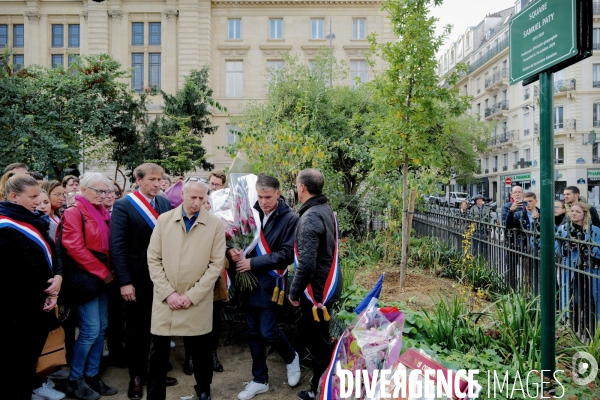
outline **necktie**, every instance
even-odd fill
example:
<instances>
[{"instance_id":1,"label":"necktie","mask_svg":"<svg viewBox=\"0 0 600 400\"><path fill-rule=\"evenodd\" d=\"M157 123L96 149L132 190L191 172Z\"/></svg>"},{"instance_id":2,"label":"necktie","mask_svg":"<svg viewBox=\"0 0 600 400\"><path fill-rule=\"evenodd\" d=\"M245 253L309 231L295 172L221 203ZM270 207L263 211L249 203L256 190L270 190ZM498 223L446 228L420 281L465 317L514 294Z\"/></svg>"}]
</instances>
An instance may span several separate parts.
<instances>
[{"instance_id":1,"label":"necktie","mask_svg":"<svg viewBox=\"0 0 600 400\"><path fill-rule=\"evenodd\" d=\"M156 206L155 199L152 199L150 202L150 204L152 207L153 208L156 210Z\"/></svg>"}]
</instances>

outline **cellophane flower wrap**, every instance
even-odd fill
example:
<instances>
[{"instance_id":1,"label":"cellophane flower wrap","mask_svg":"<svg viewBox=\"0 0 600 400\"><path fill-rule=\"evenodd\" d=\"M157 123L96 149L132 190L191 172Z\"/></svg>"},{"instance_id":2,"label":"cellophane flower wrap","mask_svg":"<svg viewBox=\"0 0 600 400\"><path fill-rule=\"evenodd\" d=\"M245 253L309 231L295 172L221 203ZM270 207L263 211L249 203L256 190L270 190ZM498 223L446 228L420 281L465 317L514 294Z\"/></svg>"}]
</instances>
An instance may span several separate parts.
<instances>
[{"instance_id":1,"label":"cellophane flower wrap","mask_svg":"<svg viewBox=\"0 0 600 400\"><path fill-rule=\"evenodd\" d=\"M215 215L219 216L223 222L228 248L235 248L243 251L244 258L255 246L258 235L257 226L253 210L257 197L255 185L257 177L253 174L231 174L230 179L230 188L219 190L211 193L210 199ZM252 290L257 284L257 279L250 271L236 274L235 283L243 290Z\"/></svg>"},{"instance_id":2,"label":"cellophane flower wrap","mask_svg":"<svg viewBox=\"0 0 600 400\"><path fill-rule=\"evenodd\" d=\"M339 360L339 367L350 372L354 376L357 371L367 370L371 379L375 369L381 370L395 363L398 358L402 345L402 331L405 318L404 314L395 308L389 308L381 309L377 307L377 299L373 299L369 305L344 332L338 342L337 351L333 354L329 367L322 376L320 381L317 398L328 400L340 400L340 382L335 369ZM355 400L370 399L367 395L363 384L361 396L354 396L354 389L350 398Z\"/></svg>"}]
</instances>

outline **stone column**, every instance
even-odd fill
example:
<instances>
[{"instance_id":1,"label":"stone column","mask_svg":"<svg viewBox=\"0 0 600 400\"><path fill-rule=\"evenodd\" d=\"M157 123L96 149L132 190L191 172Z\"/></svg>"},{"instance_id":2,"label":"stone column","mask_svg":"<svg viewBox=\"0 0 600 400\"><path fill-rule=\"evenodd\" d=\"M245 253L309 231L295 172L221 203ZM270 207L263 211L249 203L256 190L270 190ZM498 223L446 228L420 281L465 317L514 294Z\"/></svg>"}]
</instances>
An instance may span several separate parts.
<instances>
[{"instance_id":1,"label":"stone column","mask_svg":"<svg viewBox=\"0 0 600 400\"><path fill-rule=\"evenodd\" d=\"M178 22L178 11L168 5L162 15L161 26L162 26L161 51L162 51L161 58L161 89L167 93L174 94L178 88L178 50L177 46Z\"/></svg>"},{"instance_id":2,"label":"stone column","mask_svg":"<svg viewBox=\"0 0 600 400\"><path fill-rule=\"evenodd\" d=\"M123 35L122 28L123 13L120 8L112 8L108 10L110 31L109 32L109 44L110 42L109 50L110 54L119 62L124 65L123 54L123 48L127 46L127 34Z\"/></svg>"},{"instance_id":3,"label":"stone column","mask_svg":"<svg viewBox=\"0 0 600 400\"><path fill-rule=\"evenodd\" d=\"M107 2L97 3L92 0L88 0L88 6L87 10L88 14L88 36L87 40L88 46L87 53L92 54L109 53L109 41L108 34L109 30L108 17L108 6Z\"/></svg>"},{"instance_id":4,"label":"stone column","mask_svg":"<svg viewBox=\"0 0 600 400\"><path fill-rule=\"evenodd\" d=\"M24 14L24 55L25 64L28 65L34 64L45 65L45 59L46 49L50 45L43 41L40 28L42 16L37 8L31 7L28 6L28 10Z\"/></svg>"}]
</instances>

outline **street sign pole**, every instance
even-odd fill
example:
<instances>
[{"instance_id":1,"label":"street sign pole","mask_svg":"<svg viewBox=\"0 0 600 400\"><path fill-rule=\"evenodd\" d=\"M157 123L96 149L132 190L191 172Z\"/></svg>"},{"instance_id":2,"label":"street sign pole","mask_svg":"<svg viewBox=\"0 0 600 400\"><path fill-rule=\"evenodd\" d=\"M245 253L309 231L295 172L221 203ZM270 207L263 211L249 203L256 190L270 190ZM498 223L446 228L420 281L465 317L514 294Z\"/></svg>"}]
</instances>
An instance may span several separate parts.
<instances>
[{"instance_id":1,"label":"street sign pole","mask_svg":"<svg viewBox=\"0 0 600 400\"><path fill-rule=\"evenodd\" d=\"M540 285L541 329L541 369L547 377L552 378L555 368L555 302L556 280L554 248L554 179L553 172L554 168L553 159L554 144L553 119L553 74L548 71L544 71L539 74L540 88L540 179L541 183L540 206L541 241L540 246Z\"/></svg>"}]
</instances>

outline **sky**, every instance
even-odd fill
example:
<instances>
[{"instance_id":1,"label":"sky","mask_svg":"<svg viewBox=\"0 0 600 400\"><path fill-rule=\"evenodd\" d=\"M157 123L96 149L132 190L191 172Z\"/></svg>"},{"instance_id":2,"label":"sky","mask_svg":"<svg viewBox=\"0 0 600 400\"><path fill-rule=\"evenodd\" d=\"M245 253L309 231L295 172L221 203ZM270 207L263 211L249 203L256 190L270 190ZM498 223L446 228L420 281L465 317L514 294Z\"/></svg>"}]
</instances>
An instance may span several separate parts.
<instances>
[{"instance_id":1,"label":"sky","mask_svg":"<svg viewBox=\"0 0 600 400\"><path fill-rule=\"evenodd\" d=\"M487 14L505 9L514 6L516 0L444 0L442 6L432 8L431 14L439 19L436 33L441 34L444 26L448 24L454 25L452 31L448 39L448 43L443 46L442 50L448 47L449 43L455 40L460 32L464 32L467 26L473 26L478 24Z\"/></svg>"}]
</instances>

